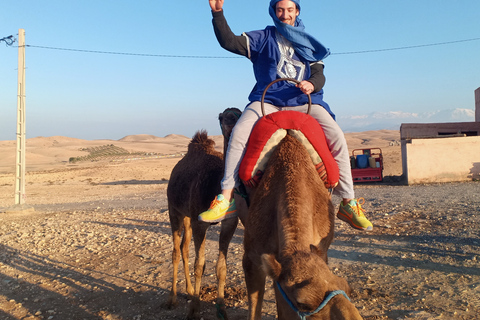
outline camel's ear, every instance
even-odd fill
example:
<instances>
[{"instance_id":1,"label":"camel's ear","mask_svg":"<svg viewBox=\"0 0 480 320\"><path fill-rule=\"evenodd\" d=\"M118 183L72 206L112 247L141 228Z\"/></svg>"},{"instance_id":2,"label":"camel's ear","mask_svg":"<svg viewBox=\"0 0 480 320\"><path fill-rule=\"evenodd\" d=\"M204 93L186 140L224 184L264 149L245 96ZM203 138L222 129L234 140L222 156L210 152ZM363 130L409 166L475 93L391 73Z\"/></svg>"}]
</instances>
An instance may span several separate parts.
<instances>
[{"instance_id":1,"label":"camel's ear","mask_svg":"<svg viewBox=\"0 0 480 320\"><path fill-rule=\"evenodd\" d=\"M323 252L316 246L312 244L310 244L310 248L312 253L319 255L321 257L323 257Z\"/></svg>"},{"instance_id":2,"label":"camel's ear","mask_svg":"<svg viewBox=\"0 0 480 320\"><path fill-rule=\"evenodd\" d=\"M220 113L218 119L220 122L221 123L223 119L223 113Z\"/></svg>"},{"instance_id":3,"label":"camel's ear","mask_svg":"<svg viewBox=\"0 0 480 320\"><path fill-rule=\"evenodd\" d=\"M274 281L277 281L280 275L281 271L281 266L279 262L278 262L273 254L262 254L261 259L262 257L262 267L265 273L269 275Z\"/></svg>"}]
</instances>

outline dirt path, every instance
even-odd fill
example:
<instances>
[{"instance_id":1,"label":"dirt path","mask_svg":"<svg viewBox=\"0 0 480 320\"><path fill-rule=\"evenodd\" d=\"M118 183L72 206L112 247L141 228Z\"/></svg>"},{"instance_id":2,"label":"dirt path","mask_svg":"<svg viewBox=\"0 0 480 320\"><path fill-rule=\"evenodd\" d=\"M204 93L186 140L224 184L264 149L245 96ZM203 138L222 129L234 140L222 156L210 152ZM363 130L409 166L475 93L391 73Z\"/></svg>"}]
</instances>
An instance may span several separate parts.
<instances>
[{"instance_id":1,"label":"dirt path","mask_svg":"<svg viewBox=\"0 0 480 320\"><path fill-rule=\"evenodd\" d=\"M34 205L35 213L0 214L0 319L119 319L184 319L188 306L181 267L180 274L180 305L174 311L163 308L168 295L171 278L171 241L165 193L168 176L157 162L151 164L159 170L152 175L152 169L129 165L103 166L33 173L29 176L30 204ZM331 267L337 275L345 277L354 290L352 299L365 319L478 319L480 311L480 197L480 182L435 185L407 186L381 184L356 186L357 195L366 199L365 209L375 228L373 232L365 233L351 229L339 220L336 224L336 236L329 253ZM229 249L227 303L230 319L246 319L245 287L241 265L243 227L239 227ZM212 226L208 234L207 266L203 280L204 285L201 317L205 320L216 319L214 302L216 281L214 269L219 226ZM0 212L8 206L11 175L0 175ZM264 319L275 319L276 312L273 292L269 286L264 307Z\"/></svg>"}]
</instances>

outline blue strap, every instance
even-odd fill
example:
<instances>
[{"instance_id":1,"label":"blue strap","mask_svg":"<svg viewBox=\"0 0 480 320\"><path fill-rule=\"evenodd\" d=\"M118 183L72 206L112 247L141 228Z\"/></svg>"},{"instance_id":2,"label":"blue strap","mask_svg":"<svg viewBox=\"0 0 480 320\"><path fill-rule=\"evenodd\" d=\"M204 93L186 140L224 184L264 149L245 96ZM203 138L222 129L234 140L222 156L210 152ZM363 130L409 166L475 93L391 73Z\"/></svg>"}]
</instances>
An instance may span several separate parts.
<instances>
[{"instance_id":1,"label":"blue strap","mask_svg":"<svg viewBox=\"0 0 480 320\"><path fill-rule=\"evenodd\" d=\"M306 320L306 317L310 316L319 312L324 308L331 299L337 295L341 294L347 298L350 302L350 300L346 293L342 290L338 290L330 292L329 294L316 309L312 312L300 312L288 297L277 281L276 283L278 288L284 298L292 309L293 310L297 313L302 320Z\"/></svg>"}]
</instances>

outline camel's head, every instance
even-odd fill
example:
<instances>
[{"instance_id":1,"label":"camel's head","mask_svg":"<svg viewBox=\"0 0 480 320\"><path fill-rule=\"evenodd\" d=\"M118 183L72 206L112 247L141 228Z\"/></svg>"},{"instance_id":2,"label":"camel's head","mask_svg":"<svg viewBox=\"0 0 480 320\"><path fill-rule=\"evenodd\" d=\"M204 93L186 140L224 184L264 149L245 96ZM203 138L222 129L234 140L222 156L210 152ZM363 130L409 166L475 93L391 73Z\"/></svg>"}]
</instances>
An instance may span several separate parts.
<instances>
[{"instance_id":1,"label":"camel's head","mask_svg":"<svg viewBox=\"0 0 480 320\"><path fill-rule=\"evenodd\" d=\"M219 121L222 131L223 136L228 140L230 137L233 128L240 117L242 113L239 109L235 108L228 108L224 110L224 112L219 114Z\"/></svg>"},{"instance_id":2,"label":"camel's head","mask_svg":"<svg viewBox=\"0 0 480 320\"><path fill-rule=\"evenodd\" d=\"M315 311L321 304L329 293L339 290L344 291L348 297L351 293L351 289L345 280L335 275L331 272L315 246L311 246L311 252L301 251L297 251L290 255L281 258L277 261L274 255L262 255L263 266L266 270L268 275L282 287L280 288L297 310L295 310L286 303L285 299L278 289L276 293L277 306L283 305L282 309L285 313L294 315L297 311L308 313ZM325 308L309 317L309 319L337 319L332 315L344 314L348 314L352 317L346 317L343 319L361 319L354 305L346 298L342 294L328 302Z\"/></svg>"}]
</instances>

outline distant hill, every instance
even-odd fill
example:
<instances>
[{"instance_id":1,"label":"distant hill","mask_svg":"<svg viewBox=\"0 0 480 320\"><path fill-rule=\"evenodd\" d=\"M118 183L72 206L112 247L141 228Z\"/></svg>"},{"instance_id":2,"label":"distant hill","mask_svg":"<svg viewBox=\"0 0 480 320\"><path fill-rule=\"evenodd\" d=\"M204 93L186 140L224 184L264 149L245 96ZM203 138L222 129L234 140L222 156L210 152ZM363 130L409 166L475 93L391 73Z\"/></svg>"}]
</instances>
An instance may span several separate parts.
<instances>
[{"instance_id":1,"label":"distant hill","mask_svg":"<svg viewBox=\"0 0 480 320\"><path fill-rule=\"evenodd\" d=\"M117 141L127 142L131 142L148 141L155 141L162 140L162 138L153 135L143 134L140 134L136 135L129 135L122 138Z\"/></svg>"},{"instance_id":2,"label":"distant hill","mask_svg":"<svg viewBox=\"0 0 480 320\"><path fill-rule=\"evenodd\" d=\"M459 108L453 109L432 111L415 113L402 112L398 111L380 112L374 112L362 115L358 115L338 116L337 121L344 132L359 132L380 130L384 129L391 130L399 130L402 123L433 123L456 122L471 122L475 121L475 109L464 109Z\"/></svg>"},{"instance_id":3,"label":"distant hill","mask_svg":"<svg viewBox=\"0 0 480 320\"><path fill-rule=\"evenodd\" d=\"M174 134L170 134L163 137L166 139L192 139L188 137L183 135Z\"/></svg>"},{"instance_id":4,"label":"distant hill","mask_svg":"<svg viewBox=\"0 0 480 320\"><path fill-rule=\"evenodd\" d=\"M171 134L167 135L164 137L159 137L154 135L144 134L139 134L135 135L129 135L122 138L117 141L126 142L164 142L167 140L185 140L185 139L189 140L190 138L187 137L182 135L175 134Z\"/></svg>"}]
</instances>

